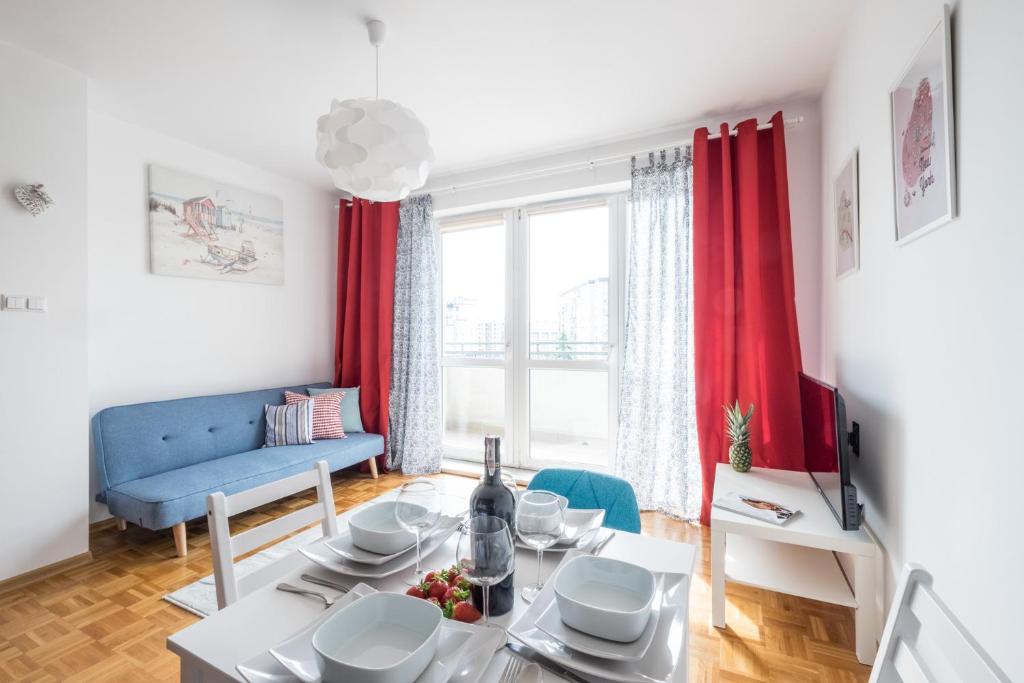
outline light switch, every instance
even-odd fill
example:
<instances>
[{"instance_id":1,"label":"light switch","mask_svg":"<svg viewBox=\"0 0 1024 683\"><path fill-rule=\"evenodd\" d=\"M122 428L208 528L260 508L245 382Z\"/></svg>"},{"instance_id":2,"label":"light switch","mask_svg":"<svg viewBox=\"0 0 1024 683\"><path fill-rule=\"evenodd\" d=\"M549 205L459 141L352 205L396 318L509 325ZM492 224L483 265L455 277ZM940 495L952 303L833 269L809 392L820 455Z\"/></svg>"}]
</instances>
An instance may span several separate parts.
<instances>
[{"instance_id":1,"label":"light switch","mask_svg":"<svg viewBox=\"0 0 1024 683\"><path fill-rule=\"evenodd\" d=\"M27 310L27 297L16 295L6 295L4 298L4 309L14 311L23 311Z\"/></svg>"},{"instance_id":2,"label":"light switch","mask_svg":"<svg viewBox=\"0 0 1024 683\"><path fill-rule=\"evenodd\" d=\"M27 299L27 309L34 312L45 312L47 309L47 299L43 296L29 296Z\"/></svg>"}]
</instances>

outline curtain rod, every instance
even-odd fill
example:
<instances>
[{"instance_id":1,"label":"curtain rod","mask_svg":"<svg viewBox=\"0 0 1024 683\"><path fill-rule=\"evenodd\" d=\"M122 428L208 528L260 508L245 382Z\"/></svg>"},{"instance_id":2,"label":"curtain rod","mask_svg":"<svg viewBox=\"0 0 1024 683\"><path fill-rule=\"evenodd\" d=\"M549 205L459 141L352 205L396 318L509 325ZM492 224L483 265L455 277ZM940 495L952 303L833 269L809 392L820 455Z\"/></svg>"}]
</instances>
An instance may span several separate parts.
<instances>
[{"instance_id":1,"label":"curtain rod","mask_svg":"<svg viewBox=\"0 0 1024 683\"><path fill-rule=\"evenodd\" d=\"M606 156L579 162L575 162L508 174L492 178L422 189L412 193L416 195L431 193L454 193L461 190L472 189L502 184L513 181L539 178L577 170L583 170L630 160L637 152L631 152ZM689 146L692 142L692 133L688 139L664 143L658 146L666 148L681 146ZM804 122L804 115L783 120L787 130ZM770 123L758 124L757 130L771 128ZM721 137L720 133L710 134L708 139L716 139ZM734 128L729 134L733 136L738 133Z\"/></svg>"},{"instance_id":2,"label":"curtain rod","mask_svg":"<svg viewBox=\"0 0 1024 683\"><path fill-rule=\"evenodd\" d=\"M480 180L420 189L412 193L413 196L444 193L451 194L461 191L504 184L509 182L536 179L572 171L609 165L630 160L637 152L616 154L578 162L574 162L537 169L533 169ZM688 146L692 144L692 132L689 138L660 144L659 146L665 148ZM787 130L802 124L806 117L800 116L784 119L784 125ZM758 130L771 128L771 122L757 125ZM717 139L721 137L721 132L708 135L709 139ZM737 136L737 131L734 127L728 135Z\"/></svg>"}]
</instances>

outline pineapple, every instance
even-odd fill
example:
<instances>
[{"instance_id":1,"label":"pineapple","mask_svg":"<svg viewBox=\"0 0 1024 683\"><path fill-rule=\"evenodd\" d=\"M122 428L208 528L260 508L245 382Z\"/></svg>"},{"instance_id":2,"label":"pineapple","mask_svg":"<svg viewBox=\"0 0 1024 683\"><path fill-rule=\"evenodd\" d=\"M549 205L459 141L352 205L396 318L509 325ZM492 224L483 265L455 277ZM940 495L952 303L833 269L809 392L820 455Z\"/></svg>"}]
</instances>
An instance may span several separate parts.
<instances>
[{"instance_id":1,"label":"pineapple","mask_svg":"<svg viewBox=\"0 0 1024 683\"><path fill-rule=\"evenodd\" d=\"M723 406L726 414L727 431L731 442L729 450L729 460L735 470L739 472L748 472L752 464L752 452L749 444L750 434L750 421L754 413L754 405L750 405L747 414L742 413L738 400L733 407Z\"/></svg>"}]
</instances>

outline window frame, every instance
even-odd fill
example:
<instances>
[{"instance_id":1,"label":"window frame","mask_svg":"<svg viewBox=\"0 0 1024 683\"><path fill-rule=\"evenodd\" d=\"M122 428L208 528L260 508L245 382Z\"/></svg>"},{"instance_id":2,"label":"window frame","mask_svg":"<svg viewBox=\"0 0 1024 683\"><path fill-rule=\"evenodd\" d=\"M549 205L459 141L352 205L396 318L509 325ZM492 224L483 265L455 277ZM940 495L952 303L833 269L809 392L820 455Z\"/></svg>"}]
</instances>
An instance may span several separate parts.
<instances>
[{"instance_id":1,"label":"window frame","mask_svg":"<svg viewBox=\"0 0 1024 683\"><path fill-rule=\"evenodd\" d=\"M503 217L505 228L505 353L503 359L444 358L442 332L441 366L442 382L445 367L478 367L505 368L505 425L504 464L529 469L566 465L579 467L580 463L532 457L530 450L530 369L553 369L575 371L602 371L607 373L608 391L608 452L606 462L585 465L590 469L603 472L610 468L614 457L618 417L620 353L624 336L624 298L626 271L627 196L624 191L588 194L565 199L517 204L500 211L451 215L439 219L438 241L441 258L439 266L443 268L443 233L495 221L499 214ZM608 356L605 360L530 359L530 216L599 205L608 206L608 320ZM442 443L444 458L482 462L483 446L474 451ZM444 408L442 404L440 428L444 439ZM443 295L439 294L438 306L443 310Z\"/></svg>"}]
</instances>

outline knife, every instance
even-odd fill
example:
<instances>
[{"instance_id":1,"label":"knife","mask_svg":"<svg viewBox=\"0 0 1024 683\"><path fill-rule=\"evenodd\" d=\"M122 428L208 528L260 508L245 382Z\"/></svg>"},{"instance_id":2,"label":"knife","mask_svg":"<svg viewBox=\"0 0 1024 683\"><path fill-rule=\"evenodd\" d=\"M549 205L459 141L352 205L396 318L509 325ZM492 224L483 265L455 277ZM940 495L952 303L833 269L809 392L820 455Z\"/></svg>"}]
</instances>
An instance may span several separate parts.
<instances>
[{"instance_id":1,"label":"knife","mask_svg":"<svg viewBox=\"0 0 1024 683\"><path fill-rule=\"evenodd\" d=\"M343 594L348 592L350 588L337 582L322 578L309 574L302 574L300 578L304 581L312 584L334 589L339 591Z\"/></svg>"},{"instance_id":2,"label":"knife","mask_svg":"<svg viewBox=\"0 0 1024 683\"><path fill-rule=\"evenodd\" d=\"M591 683L575 672L545 657L530 647L517 643L509 641L505 646L514 654L529 662L535 663L543 669L574 683Z\"/></svg>"}]
</instances>

